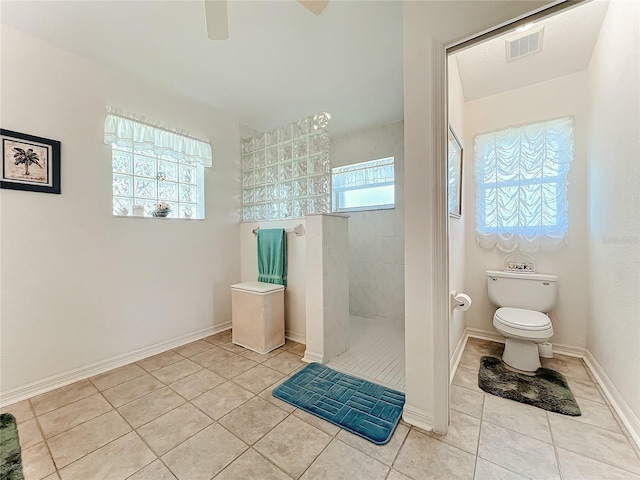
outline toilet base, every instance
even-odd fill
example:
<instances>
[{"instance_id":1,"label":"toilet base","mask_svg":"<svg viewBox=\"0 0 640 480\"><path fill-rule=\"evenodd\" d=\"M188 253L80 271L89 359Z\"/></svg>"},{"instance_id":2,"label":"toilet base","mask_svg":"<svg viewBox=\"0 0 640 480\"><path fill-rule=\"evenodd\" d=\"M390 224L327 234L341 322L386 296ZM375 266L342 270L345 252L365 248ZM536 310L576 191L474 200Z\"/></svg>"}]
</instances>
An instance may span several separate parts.
<instances>
[{"instance_id":1,"label":"toilet base","mask_svg":"<svg viewBox=\"0 0 640 480\"><path fill-rule=\"evenodd\" d=\"M541 365L539 357L538 346L535 342L513 338L507 338L506 340L504 352L502 358L506 364L516 369L528 372L533 372L542 366Z\"/></svg>"}]
</instances>

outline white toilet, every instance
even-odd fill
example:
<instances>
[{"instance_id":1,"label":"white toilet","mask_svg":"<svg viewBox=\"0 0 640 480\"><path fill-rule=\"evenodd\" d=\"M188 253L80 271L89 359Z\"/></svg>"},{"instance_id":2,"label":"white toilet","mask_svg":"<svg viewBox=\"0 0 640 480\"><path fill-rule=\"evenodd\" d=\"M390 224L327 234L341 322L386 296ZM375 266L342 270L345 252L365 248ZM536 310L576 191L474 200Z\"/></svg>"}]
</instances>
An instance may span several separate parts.
<instances>
[{"instance_id":1,"label":"white toilet","mask_svg":"<svg viewBox=\"0 0 640 480\"><path fill-rule=\"evenodd\" d=\"M503 361L512 367L520 370L533 372L541 366L538 351L538 344L546 342L553 336L553 328L550 318L546 315L555 305L557 298L557 287L558 277L554 275L529 273L518 273L490 270L486 272L489 297L492 303L499 307L493 316L493 325L506 339Z\"/></svg>"}]
</instances>

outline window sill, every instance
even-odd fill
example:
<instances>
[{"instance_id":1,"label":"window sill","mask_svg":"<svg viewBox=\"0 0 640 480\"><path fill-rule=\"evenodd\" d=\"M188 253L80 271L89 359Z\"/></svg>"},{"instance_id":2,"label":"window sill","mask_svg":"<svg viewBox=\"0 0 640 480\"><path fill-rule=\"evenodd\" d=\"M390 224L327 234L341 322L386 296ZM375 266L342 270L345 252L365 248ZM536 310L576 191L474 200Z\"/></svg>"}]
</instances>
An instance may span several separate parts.
<instances>
[{"instance_id":1,"label":"window sill","mask_svg":"<svg viewBox=\"0 0 640 480\"><path fill-rule=\"evenodd\" d=\"M332 213L344 213L363 212L370 211L387 210L391 210L395 209L395 205L382 205L378 206L370 206L354 208L350 208L340 209L332 211Z\"/></svg>"},{"instance_id":2,"label":"window sill","mask_svg":"<svg viewBox=\"0 0 640 480\"><path fill-rule=\"evenodd\" d=\"M168 220L191 221L201 221L206 220L203 218L190 218L168 217L162 217L144 216L122 215L111 215L115 218L141 219L152 220Z\"/></svg>"}]
</instances>

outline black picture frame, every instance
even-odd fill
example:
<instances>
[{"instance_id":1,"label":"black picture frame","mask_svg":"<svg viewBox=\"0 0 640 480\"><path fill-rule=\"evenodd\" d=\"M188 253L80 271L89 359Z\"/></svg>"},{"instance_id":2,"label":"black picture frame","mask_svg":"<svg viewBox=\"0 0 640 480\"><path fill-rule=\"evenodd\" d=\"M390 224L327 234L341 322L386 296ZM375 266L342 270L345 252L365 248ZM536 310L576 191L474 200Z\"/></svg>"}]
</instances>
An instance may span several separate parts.
<instances>
[{"instance_id":1,"label":"black picture frame","mask_svg":"<svg viewBox=\"0 0 640 480\"><path fill-rule=\"evenodd\" d=\"M22 133L4 129L0 129L0 137L2 157L0 188L44 193L61 194L60 181L61 168L60 163L61 144L59 141Z\"/></svg>"}]
</instances>

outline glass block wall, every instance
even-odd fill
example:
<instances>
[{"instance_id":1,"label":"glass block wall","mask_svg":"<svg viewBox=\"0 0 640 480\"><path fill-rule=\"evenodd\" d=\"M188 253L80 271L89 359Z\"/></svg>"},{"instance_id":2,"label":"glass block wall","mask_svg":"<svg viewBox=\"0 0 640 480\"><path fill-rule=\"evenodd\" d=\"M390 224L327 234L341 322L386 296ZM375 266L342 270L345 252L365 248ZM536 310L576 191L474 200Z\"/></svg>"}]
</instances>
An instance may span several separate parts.
<instances>
[{"instance_id":1,"label":"glass block wall","mask_svg":"<svg viewBox=\"0 0 640 480\"><path fill-rule=\"evenodd\" d=\"M136 150L112 145L113 192L113 214L117 216L133 216L133 205L142 205L146 216L151 216L159 201L166 202L172 210L168 217L191 218L204 219L203 176L203 167L180 162L168 155L157 155L151 150Z\"/></svg>"},{"instance_id":2,"label":"glass block wall","mask_svg":"<svg viewBox=\"0 0 640 480\"><path fill-rule=\"evenodd\" d=\"M329 213L331 209L331 172L329 154L328 117L325 113L308 117L271 131L242 140L242 221L272 220L303 217L308 213Z\"/></svg>"}]
</instances>

